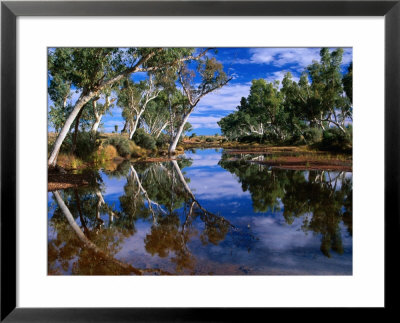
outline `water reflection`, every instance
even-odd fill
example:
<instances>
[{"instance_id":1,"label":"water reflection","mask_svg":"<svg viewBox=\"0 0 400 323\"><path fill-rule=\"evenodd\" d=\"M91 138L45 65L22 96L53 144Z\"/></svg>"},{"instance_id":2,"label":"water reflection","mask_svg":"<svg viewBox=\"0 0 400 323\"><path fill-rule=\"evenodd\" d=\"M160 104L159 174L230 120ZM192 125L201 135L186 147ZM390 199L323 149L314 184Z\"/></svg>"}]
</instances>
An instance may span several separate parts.
<instances>
[{"instance_id":1,"label":"water reflection","mask_svg":"<svg viewBox=\"0 0 400 323\"><path fill-rule=\"evenodd\" d=\"M295 218L302 218L302 229L305 233L312 232L321 236L321 243L320 250L326 257L331 257L331 250L341 254L343 253L340 224L342 220L347 227L348 232L352 235L352 176L343 172L313 171L290 171L272 168L258 164L250 164L241 160L230 160L224 155L219 164L224 168L236 175L242 186L243 191L250 191L253 204L254 212L265 212L269 210L283 212L283 216L287 224L292 224Z\"/></svg>"},{"instance_id":2,"label":"water reflection","mask_svg":"<svg viewBox=\"0 0 400 323\"><path fill-rule=\"evenodd\" d=\"M184 159L160 163L122 163L116 170L99 172L97 180L88 187L49 193L49 227L48 274L109 275L128 274L351 274L352 190L352 173L282 170L274 169L240 160L229 159L218 150L190 151Z\"/></svg>"}]
</instances>

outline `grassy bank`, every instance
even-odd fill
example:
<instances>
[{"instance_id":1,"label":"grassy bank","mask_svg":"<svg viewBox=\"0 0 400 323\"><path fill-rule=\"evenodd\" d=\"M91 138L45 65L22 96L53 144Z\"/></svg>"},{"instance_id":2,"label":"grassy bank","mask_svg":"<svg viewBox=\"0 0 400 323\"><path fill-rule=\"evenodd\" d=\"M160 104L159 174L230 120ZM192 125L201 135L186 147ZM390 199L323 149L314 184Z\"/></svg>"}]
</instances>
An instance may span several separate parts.
<instances>
[{"instance_id":1,"label":"grassy bank","mask_svg":"<svg viewBox=\"0 0 400 323\"><path fill-rule=\"evenodd\" d=\"M158 146L152 146L151 149L140 147L128 138L127 134L102 133L95 140L92 145L82 144L77 145L77 153L73 154L68 151L69 145L65 145L58 156L56 169L49 169L49 190L86 185L90 182L90 174L87 170L103 169L113 171L125 160L149 162L162 162L170 159L168 155L168 145ZM263 164L273 167L301 170L329 170L352 171L352 155L324 151L320 151L311 146L273 146L268 144L232 142L228 141L222 136L199 136L190 138L186 136L177 147L176 154L182 154L184 150L208 148L223 148L227 159L240 159L246 162ZM48 138L49 148L54 142L56 137L54 133L49 133Z\"/></svg>"},{"instance_id":2,"label":"grassy bank","mask_svg":"<svg viewBox=\"0 0 400 323\"><path fill-rule=\"evenodd\" d=\"M78 136L75 153L72 153L72 140L66 140L61 149L57 159L57 168L61 168L69 172L78 173L86 169L101 169L114 170L122 162L126 160L137 161L158 161L168 159L168 145L164 144L159 146L149 144L142 139L142 140L147 147L142 147L138 145L132 140L129 139L127 134L109 133L101 133L95 138L89 138L87 134L80 138ZM48 133L48 154L56 138L56 133ZM181 145L176 148L176 155L182 154L185 148Z\"/></svg>"}]
</instances>

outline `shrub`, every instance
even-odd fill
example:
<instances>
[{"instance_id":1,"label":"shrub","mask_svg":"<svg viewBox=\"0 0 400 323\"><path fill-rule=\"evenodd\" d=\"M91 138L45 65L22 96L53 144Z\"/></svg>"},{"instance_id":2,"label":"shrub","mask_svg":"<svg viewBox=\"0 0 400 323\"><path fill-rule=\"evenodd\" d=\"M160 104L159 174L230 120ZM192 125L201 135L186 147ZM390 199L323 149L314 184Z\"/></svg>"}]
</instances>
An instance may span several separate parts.
<instances>
[{"instance_id":1,"label":"shrub","mask_svg":"<svg viewBox=\"0 0 400 323\"><path fill-rule=\"evenodd\" d=\"M239 142L244 143L260 142L262 139L263 138L259 135L245 135L247 136L242 136L239 138L238 139Z\"/></svg>"},{"instance_id":2,"label":"shrub","mask_svg":"<svg viewBox=\"0 0 400 323\"><path fill-rule=\"evenodd\" d=\"M196 133L192 133L189 138L191 139L196 137Z\"/></svg>"},{"instance_id":3,"label":"shrub","mask_svg":"<svg viewBox=\"0 0 400 323\"><path fill-rule=\"evenodd\" d=\"M112 145L106 145L104 148L104 146L100 149L99 154L99 155L101 154L104 158L106 160L110 160L118 156L119 155L117 149Z\"/></svg>"},{"instance_id":4,"label":"shrub","mask_svg":"<svg viewBox=\"0 0 400 323\"><path fill-rule=\"evenodd\" d=\"M146 133L144 129L138 128L140 129L137 129L132 139L133 139L136 144L141 147L150 150L155 150L156 148L156 142L154 138L150 135Z\"/></svg>"},{"instance_id":5,"label":"shrub","mask_svg":"<svg viewBox=\"0 0 400 323\"><path fill-rule=\"evenodd\" d=\"M213 139L211 138L206 138L206 142L213 142Z\"/></svg>"},{"instance_id":6,"label":"shrub","mask_svg":"<svg viewBox=\"0 0 400 323\"><path fill-rule=\"evenodd\" d=\"M57 165L61 166L62 168L69 169L75 169L83 165L83 164L82 160L71 154L67 153L60 153L58 156L57 161Z\"/></svg>"},{"instance_id":7,"label":"shrub","mask_svg":"<svg viewBox=\"0 0 400 323\"><path fill-rule=\"evenodd\" d=\"M75 155L83 160L91 160L94 154L98 149L100 145L99 133L94 134L90 132L78 132L76 139L76 145L74 153ZM73 141L74 133L69 133L66 137L61 148L61 152L70 153L72 152Z\"/></svg>"},{"instance_id":8,"label":"shrub","mask_svg":"<svg viewBox=\"0 0 400 323\"><path fill-rule=\"evenodd\" d=\"M352 129L350 126L344 134L339 128L331 128L324 131L321 143L319 144L319 148L322 150L334 151L339 152L345 152L350 153L352 149Z\"/></svg>"},{"instance_id":9,"label":"shrub","mask_svg":"<svg viewBox=\"0 0 400 323\"><path fill-rule=\"evenodd\" d=\"M128 139L121 136L113 136L111 137L110 137L106 140L105 141L103 145L110 145L114 146L117 150L118 154L123 157L126 157L130 155L131 151L130 146L130 142Z\"/></svg>"},{"instance_id":10,"label":"shrub","mask_svg":"<svg viewBox=\"0 0 400 323\"><path fill-rule=\"evenodd\" d=\"M156 146L160 148L162 148L167 145L169 144L169 136L165 134L161 133L157 139L156 140Z\"/></svg>"},{"instance_id":11,"label":"shrub","mask_svg":"<svg viewBox=\"0 0 400 323\"><path fill-rule=\"evenodd\" d=\"M309 128L304 131L303 134L305 140L307 144L314 144L320 142L322 139L322 129L313 127L314 128Z\"/></svg>"}]
</instances>

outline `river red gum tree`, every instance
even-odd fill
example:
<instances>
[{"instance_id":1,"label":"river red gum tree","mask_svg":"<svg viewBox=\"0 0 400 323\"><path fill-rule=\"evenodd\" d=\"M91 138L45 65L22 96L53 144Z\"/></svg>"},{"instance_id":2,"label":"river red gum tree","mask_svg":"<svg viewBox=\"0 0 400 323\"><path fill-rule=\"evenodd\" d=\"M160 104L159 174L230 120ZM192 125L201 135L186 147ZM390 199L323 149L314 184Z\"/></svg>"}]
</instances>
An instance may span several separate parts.
<instances>
[{"instance_id":1,"label":"river red gum tree","mask_svg":"<svg viewBox=\"0 0 400 323\"><path fill-rule=\"evenodd\" d=\"M65 83L69 83L77 90L82 90L79 97L65 121L55 141L48 160L48 166L55 166L59 150L73 123L81 111L89 101L99 96L106 89L117 85L119 82L137 72L161 71L177 65L188 60L196 60L204 56L208 50L204 50L196 56L192 55L194 49L188 48L59 48L49 52L49 76L56 75L63 78Z\"/></svg>"}]
</instances>

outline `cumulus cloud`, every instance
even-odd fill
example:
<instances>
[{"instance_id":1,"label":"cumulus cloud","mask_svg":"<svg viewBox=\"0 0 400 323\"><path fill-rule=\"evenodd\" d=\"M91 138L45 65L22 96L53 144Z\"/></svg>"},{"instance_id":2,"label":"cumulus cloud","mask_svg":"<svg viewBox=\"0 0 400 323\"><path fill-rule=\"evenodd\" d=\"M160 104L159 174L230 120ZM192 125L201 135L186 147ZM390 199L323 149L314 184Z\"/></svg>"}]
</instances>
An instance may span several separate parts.
<instances>
[{"instance_id":1,"label":"cumulus cloud","mask_svg":"<svg viewBox=\"0 0 400 323\"><path fill-rule=\"evenodd\" d=\"M314 60L319 61L320 55L319 57L320 48L308 47L310 48L253 48L249 49L250 59L240 59L232 61L232 63L239 64L269 64L277 67L281 67L289 64L298 68L304 68L312 63ZM345 65L351 62L352 58L352 48L344 48L343 63Z\"/></svg>"},{"instance_id":2,"label":"cumulus cloud","mask_svg":"<svg viewBox=\"0 0 400 323\"><path fill-rule=\"evenodd\" d=\"M191 168L202 167L214 167L218 166L218 162L220 161L220 154L209 154L205 155L187 152L186 151L185 156L188 158L192 159L193 163L192 162Z\"/></svg>"},{"instance_id":3,"label":"cumulus cloud","mask_svg":"<svg viewBox=\"0 0 400 323\"><path fill-rule=\"evenodd\" d=\"M271 82L278 80L280 83L279 87L283 86L282 85L282 81L284 77L287 72L291 72L292 76L292 81L293 79L296 83L297 82L299 81L299 77L294 74L294 73L290 71L282 70L283 71L278 71L270 73L269 72L267 76L265 79L266 81Z\"/></svg>"},{"instance_id":4,"label":"cumulus cloud","mask_svg":"<svg viewBox=\"0 0 400 323\"><path fill-rule=\"evenodd\" d=\"M196 112L202 112L214 110L233 112L239 104L242 97L247 97L248 95L251 84L249 81L248 83L236 84L229 84L218 90L209 94L202 99L196 109Z\"/></svg>"},{"instance_id":5,"label":"cumulus cloud","mask_svg":"<svg viewBox=\"0 0 400 323\"><path fill-rule=\"evenodd\" d=\"M198 168L192 167L185 170L187 175L190 179L189 185L196 197L201 200L218 200L227 197L231 198L240 197L250 197L249 192L243 192L241 186L233 175L228 172L222 171L214 172L216 171L208 171L203 168ZM194 165L200 166L203 162L195 160ZM213 160L208 162L213 163Z\"/></svg>"},{"instance_id":6,"label":"cumulus cloud","mask_svg":"<svg viewBox=\"0 0 400 323\"><path fill-rule=\"evenodd\" d=\"M222 117L223 116L197 116L191 115L188 120L192 125L193 129L201 128L205 128L218 129L219 127L217 123Z\"/></svg>"}]
</instances>

